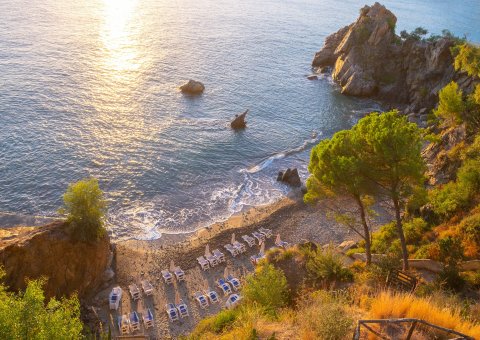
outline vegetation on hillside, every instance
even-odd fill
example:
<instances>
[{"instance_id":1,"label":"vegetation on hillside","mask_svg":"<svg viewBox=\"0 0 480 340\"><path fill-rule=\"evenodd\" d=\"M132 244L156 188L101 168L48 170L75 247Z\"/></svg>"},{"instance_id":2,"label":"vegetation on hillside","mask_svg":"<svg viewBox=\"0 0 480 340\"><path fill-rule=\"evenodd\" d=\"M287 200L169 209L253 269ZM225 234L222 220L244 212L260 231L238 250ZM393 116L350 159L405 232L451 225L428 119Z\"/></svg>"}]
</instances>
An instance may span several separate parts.
<instances>
[{"instance_id":1,"label":"vegetation on hillside","mask_svg":"<svg viewBox=\"0 0 480 340\"><path fill-rule=\"evenodd\" d=\"M42 288L44 280L34 280L28 282L25 292L17 293L8 292L7 288L4 284L0 284L0 339L26 339L30 340L41 339L77 339L82 338L82 333L83 326L80 320L80 305L78 300L75 296L68 299L57 300L53 298L46 302ZM0 281L4 275L3 271L0 271Z\"/></svg>"},{"instance_id":2,"label":"vegetation on hillside","mask_svg":"<svg viewBox=\"0 0 480 340\"><path fill-rule=\"evenodd\" d=\"M67 221L71 229L72 234L75 239L83 241L94 241L105 235L104 221L107 208L106 202L103 196L103 193L99 187L98 180L94 178L85 179L69 185L67 190L63 197L64 205L60 212L67 214Z\"/></svg>"}]
</instances>

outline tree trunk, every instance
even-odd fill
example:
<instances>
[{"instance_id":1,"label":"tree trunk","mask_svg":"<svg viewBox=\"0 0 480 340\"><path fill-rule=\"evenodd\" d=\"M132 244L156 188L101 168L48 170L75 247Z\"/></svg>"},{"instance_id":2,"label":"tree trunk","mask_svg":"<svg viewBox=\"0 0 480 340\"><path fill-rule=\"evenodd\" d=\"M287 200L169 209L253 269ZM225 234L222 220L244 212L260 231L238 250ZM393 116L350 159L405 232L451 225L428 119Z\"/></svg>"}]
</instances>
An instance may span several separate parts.
<instances>
[{"instance_id":1,"label":"tree trunk","mask_svg":"<svg viewBox=\"0 0 480 340\"><path fill-rule=\"evenodd\" d=\"M408 257L408 253L406 245L406 242L404 234L403 229L400 212L400 208L398 199L393 195L392 199L395 211L396 222L396 226L399 237L401 244L403 263L403 270L408 270L409 268Z\"/></svg>"},{"instance_id":2,"label":"tree trunk","mask_svg":"<svg viewBox=\"0 0 480 340\"><path fill-rule=\"evenodd\" d=\"M361 197L355 197L357 203L359 207L362 225L364 229L365 250L366 258L366 264L369 265L371 264L371 239L370 232L366 219L365 209L363 203L360 198Z\"/></svg>"}]
</instances>

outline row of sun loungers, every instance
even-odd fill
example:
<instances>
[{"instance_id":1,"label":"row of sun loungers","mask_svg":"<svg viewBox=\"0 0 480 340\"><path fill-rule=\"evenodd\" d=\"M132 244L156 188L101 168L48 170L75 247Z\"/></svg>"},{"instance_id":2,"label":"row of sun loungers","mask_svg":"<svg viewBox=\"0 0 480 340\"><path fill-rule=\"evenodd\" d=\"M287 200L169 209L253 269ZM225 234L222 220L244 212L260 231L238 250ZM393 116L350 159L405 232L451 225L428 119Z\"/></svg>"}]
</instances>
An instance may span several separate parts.
<instances>
[{"instance_id":1,"label":"row of sun loungers","mask_svg":"<svg viewBox=\"0 0 480 340\"><path fill-rule=\"evenodd\" d=\"M212 290L208 291L206 291L205 294L199 291L195 292L193 296L196 301L198 302L199 306L203 309L207 308L210 302L210 304L219 303L220 301L216 292Z\"/></svg>"},{"instance_id":2,"label":"row of sun loungers","mask_svg":"<svg viewBox=\"0 0 480 340\"><path fill-rule=\"evenodd\" d=\"M174 275L173 277L173 275L169 272L171 271L166 270L162 270L161 272L163 279L166 284L171 284L173 283L174 276L177 280L178 282L185 281L185 274L183 270L178 267L176 267L172 270Z\"/></svg>"},{"instance_id":3,"label":"row of sun loungers","mask_svg":"<svg viewBox=\"0 0 480 340\"><path fill-rule=\"evenodd\" d=\"M137 312L133 310L133 312L119 316L118 321L118 325L121 335L123 335L140 330L140 319ZM149 308L143 313L142 320L143 318L144 327L147 329L154 326L154 319L153 314Z\"/></svg>"},{"instance_id":4,"label":"row of sun loungers","mask_svg":"<svg viewBox=\"0 0 480 340\"><path fill-rule=\"evenodd\" d=\"M180 300L178 304L174 305L176 304L170 303L166 304L166 308L167 314L171 322L173 322L179 320L179 317L184 318L189 316L188 308L186 304L185 304L183 300Z\"/></svg>"}]
</instances>

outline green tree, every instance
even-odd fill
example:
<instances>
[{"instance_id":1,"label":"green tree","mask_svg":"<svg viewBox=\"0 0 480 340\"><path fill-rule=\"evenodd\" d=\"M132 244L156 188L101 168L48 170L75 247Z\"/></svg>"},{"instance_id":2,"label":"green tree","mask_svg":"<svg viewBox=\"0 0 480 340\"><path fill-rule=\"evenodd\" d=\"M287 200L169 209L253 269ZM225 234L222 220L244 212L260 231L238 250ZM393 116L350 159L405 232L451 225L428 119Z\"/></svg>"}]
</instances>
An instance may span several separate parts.
<instances>
[{"instance_id":1,"label":"green tree","mask_svg":"<svg viewBox=\"0 0 480 340\"><path fill-rule=\"evenodd\" d=\"M459 89L458 84L452 81L442 89L439 93L439 102L438 106L434 111L434 113L437 117L445 119L448 123L452 125L456 124L461 123L462 119L462 113L466 110L465 104L463 100L463 92Z\"/></svg>"},{"instance_id":2,"label":"green tree","mask_svg":"<svg viewBox=\"0 0 480 340\"><path fill-rule=\"evenodd\" d=\"M455 70L459 71L460 70L467 73L468 75L473 76L480 77L480 47L476 47L472 45L467 43L463 43L463 44L455 46L452 51L455 56L454 63Z\"/></svg>"},{"instance_id":3,"label":"green tree","mask_svg":"<svg viewBox=\"0 0 480 340\"><path fill-rule=\"evenodd\" d=\"M363 118L352 128L356 140L354 144L359 146L358 151L358 157L366 164L363 168L366 176L379 187L380 191L387 195L393 204L395 214L396 226L401 245L404 269L408 269L408 253L402 224L401 211L403 205L413 192L415 188L423 184L425 167L424 161L421 156L422 140L422 131L416 124L408 122L407 117L399 115L397 110L381 113L373 113Z\"/></svg>"},{"instance_id":4,"label":"green tree","mask_svg":"<svg viewBox=\"0 0 480 340\"><path fill-rule=\"evenodd\" d=\"M0 284L0 339L23 339L28 340L45 339L81 339L83 326L80 320L80 305L76 296L68 299L57 300L53 298L46 304L42 287L44 280L37 280L33 281L29 281L25 292L16 294L8 292L3 284ZM0 278L4 275L3 271L0 271Z\"/></svg>"},{"instance_id":5,"label":"green tree","mask_svg":"<svg viewBox=\"0 0 480 340\"><path fill-rule=\"evenodd\" d=\"M75 238L82 241L94 241L101 237L105 234L104 219L106 212L106 201L104 200L103 193L99 187L97 178L85 179L69 185L67 190L63 197L64 201L64 208L61 209L61 212L68 214L67 219Z\"/></svg>"},{"instance_id":6,"label":"green tree","mask_svg":"<svg viewBox=\"0 0 480 340\"><path fill-rule=\"evenodd\" d=\"M369 180L364 174L363 165L362 160L358 158L358 145L354 142L358 139L352 138L352 130L345 130L336 133L331 139L327 139L322 141L312 149L308 169L311 174L306 183L307 187L307 192L304 198L306 202L310 202L332 196L339 197L349 196L353 199L358 208L362 230L358 230L356 222L346 214L337 215L340 221L360 236L365 241L366 263L371 264L371 234L367 219L368 210L367 199L367 195L369 191Z\"/></svg>"},{"instance_id":7,"label":"green tree","mask_svg":"<svg viewBox=\"0 0 480 340\"><path fill-rule=\"evenodd\" d=\"M259 268L259 270L252 275L247 276L245 285L243 289L243 294L248 301L255 302L262 306L268 313L275 313L276 309L284 306L288 300L288 287L286 278L284 274L280 269L276 269L272 264L266 263Z\"/></svg>"}]
</instances>

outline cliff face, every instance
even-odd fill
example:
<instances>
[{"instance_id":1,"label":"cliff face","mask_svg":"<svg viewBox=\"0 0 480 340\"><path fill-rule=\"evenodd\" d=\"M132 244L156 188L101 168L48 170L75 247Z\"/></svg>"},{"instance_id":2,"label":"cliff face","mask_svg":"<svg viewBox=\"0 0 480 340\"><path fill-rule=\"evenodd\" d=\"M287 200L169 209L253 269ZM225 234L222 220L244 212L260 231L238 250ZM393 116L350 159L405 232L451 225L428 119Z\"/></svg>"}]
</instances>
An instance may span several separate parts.
<instances>
[{"instance_id":1,"label":"cliff face","mask_svg":"<svg viewBox=\"0 0 480 340\"><path fill-rule=\"evenodd\" d=\"M55 222L42 227L5 229L0 232L0 264L6 270L6 284L14 290L20 290L26 288L25 279L35 279L43 276L48 278L45 287L45 293L47 297L69 295L76 291L80 297L85 297L102 283L104 273L111 259L110 245L108 236L94 243L75 242L71 240L65 229L64 222Z\"/></svg>"},{"instance_id":2,"label":"cliff face","mask_svg":"<svg viewBox=\"0 0 480 340\"><path fill-rule=\"evenodd\" d=\"M417 41L410 39L403 41L394 33L395 26L397 19L394 14L377 2L372 6L365 6L361 11L359 18L352 24L341 29L337 32L326 38L324 47L315 56L311 66L320 68L331 67L333 78L342 86L342 93L349 95L372 97L405 109L406 113L413 112L426 111L433 108L438 101L438 91L454 79L468 93L472 91L472 80L468 77L455 72L453 66L453 60L450 50L454 43L451 39L443 38L435 42Z\"/></svg>"}]
</instances>

